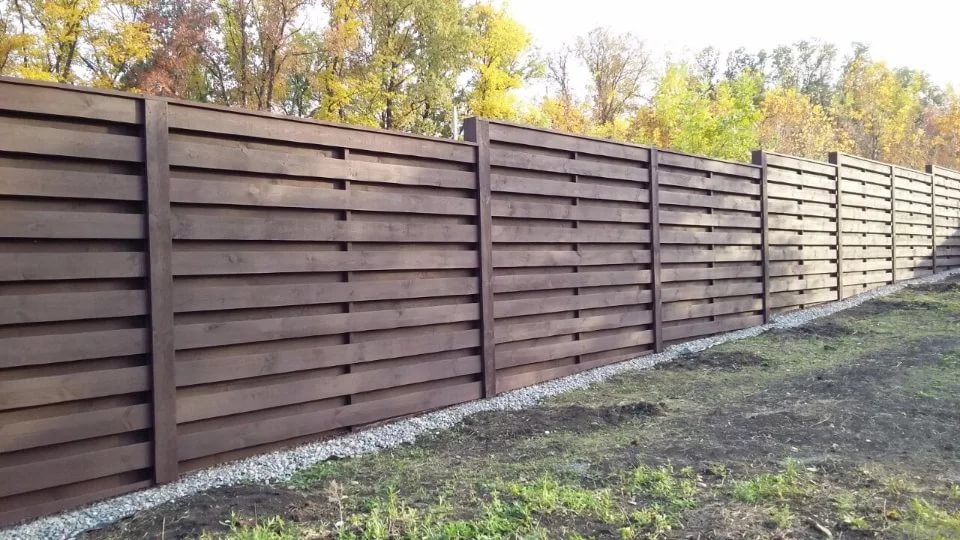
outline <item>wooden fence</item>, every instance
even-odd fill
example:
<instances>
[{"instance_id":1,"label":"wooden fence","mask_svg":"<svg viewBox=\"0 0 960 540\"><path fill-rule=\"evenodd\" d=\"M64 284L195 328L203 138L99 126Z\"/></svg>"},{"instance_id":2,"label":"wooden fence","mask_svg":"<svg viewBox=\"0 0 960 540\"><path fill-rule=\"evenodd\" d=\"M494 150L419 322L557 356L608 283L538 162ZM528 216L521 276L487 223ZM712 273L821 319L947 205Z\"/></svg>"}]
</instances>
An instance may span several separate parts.
<instances>
[{"instance_id":1,"label":"wooden fence","mask_svg":"<svg viewBox=\"0 0 960 540\"><path fill-rule=\"evenodd\" d=\"M350 430L358 426L475 399L663 349L670 343L761 324L770 314L830 301L891 282L960 266L960 173L939 168L914 171L844 155L832 155L830 163L757 152L752 164L733 163L496 122L469 120L466 142L454 142L130 95L5 79L0 80L0 523L10 523L175 479L193 469Z\"/></svg>"}]
</instances>

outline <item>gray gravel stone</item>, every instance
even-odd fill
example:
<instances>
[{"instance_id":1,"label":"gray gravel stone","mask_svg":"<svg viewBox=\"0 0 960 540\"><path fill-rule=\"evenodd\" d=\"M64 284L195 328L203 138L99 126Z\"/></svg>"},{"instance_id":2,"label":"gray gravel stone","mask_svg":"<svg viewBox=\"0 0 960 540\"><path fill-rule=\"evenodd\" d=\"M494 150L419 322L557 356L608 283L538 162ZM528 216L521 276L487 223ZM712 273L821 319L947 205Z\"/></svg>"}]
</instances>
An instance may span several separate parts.
<instances>
[{"instance_id":1,"label":"gray gravel stone","mask_svg":"<svg viewBox=\"0 0 960 540\"><path fill-rule=\"evenodd\" d=\"M212 488L251 482L262 483L284 483L295 473L332 457L346 457L362 455L416 440L419 435L437 432L455 425L468 416L484 411L524 409L535 405L548 397L595 384L615 375L646 369L689 352L698 352L722 343L754 336L767 330L797 327L805 323L858 305L869 300L894 293L909 285L935 282L960 272L959 268L953 270L881 287L847 299L777 316L768 324L700 339L672 346L663 352L595 369L503 394L494 398L461 404L341 437L270 453L220 465L186 475L176 482L116 497L78 509L43 518L0 531L0 539L16 540L61 539L75 538L81 532L125 518L139 511Z\"/></svg>"}]
</instances>

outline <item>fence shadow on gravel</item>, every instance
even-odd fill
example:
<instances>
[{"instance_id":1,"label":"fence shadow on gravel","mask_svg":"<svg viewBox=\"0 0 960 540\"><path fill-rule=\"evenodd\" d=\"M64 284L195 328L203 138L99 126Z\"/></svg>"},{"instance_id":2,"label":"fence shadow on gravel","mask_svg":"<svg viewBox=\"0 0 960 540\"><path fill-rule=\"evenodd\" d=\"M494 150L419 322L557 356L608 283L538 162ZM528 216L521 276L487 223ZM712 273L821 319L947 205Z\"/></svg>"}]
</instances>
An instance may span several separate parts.
<instances>
[{"instance_id":1,"label":"fence shadow on gravel","mask_svg":"<svg viewBox=\"0 0 960 540\"><path fill-rule=\"evenodd\" d=\"M215 463L339 433L366 424L479 398L659 350L667 344L762 323L770 314L845 297L891 282L960 266L960 173L937 168L921 172L838 154L828 163L758 152L749 165L481 120L468 121L468 142L456 142L280 117L191 103L2 78L0 93L0 522L9 523L176 479L179 474Z\"/></svg>"}]
</instances>

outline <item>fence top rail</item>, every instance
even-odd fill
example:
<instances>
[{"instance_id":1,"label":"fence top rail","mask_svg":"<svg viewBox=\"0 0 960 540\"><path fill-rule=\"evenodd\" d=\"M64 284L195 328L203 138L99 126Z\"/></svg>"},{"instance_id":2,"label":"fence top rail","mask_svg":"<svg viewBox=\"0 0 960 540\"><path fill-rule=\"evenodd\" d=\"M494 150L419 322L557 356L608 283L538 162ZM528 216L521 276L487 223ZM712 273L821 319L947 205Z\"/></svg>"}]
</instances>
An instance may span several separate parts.
<instances>
[{"instance_id":1,"label":"fence top rail","mask_svg":"<svg viewBox=\"0 0 960 540\"><path fill-rule=\"evenodd\" d=\"M522 129L530 131L535 131L555 135L613 145L646 150L648 151L654 148L649 146L599 137L573 133L559 130L528 125L520 123L494 119L490 119L479 117L470 117L468 120L474 119L494 124Z\"/></svg>"},{"instance_id":2,"label":"fence top rail","mask_svg":"<svg viewBox=\"0 0 960 540\"><path fill-rule=\"evenodd\" d=\"M960 180L960 171L955 170L936 165L927 165L927 173L930 174L942 176L954 179Z\"/></svg>"},{"instance_id":3,"label":"fence top rail","mask_svg":"<svg viewBox=\"0 0 960 540\"><path fill-rule=\"evenodd\" d=\"M115 90L82 87L68 84L23 79L6 76L0 76L0 88L5 84L42 87L72 92L94 95L98 95L136 100L157 100L166 102L173 105L196 108L299 123L309 125L340 129L428 141L434 143L470 147L476 146L476 143L402 132L393 130L382 129L303 118L263 111L257 111L238 107L198 102L172 97L145 95Z\"/></svg>"},{"instance_id":4,"label":"fence top rail","mask_svg":"<svg viewBox=\"0 0 960 540\"><path fill-rule=\"evenodd\" d=\"M835 164L829 162L829 161L806 157L799 156L766 150L764 149L757 149L768 156L787 159L831 167L835 167Z\"/></svg>"},{"instance_id":5,"label":"fence top rail","mask_svg":"<svg viewBox=\"0 0 960 540\"><path fill-rule=\"evenodd\" d=\"M759 170L759 166L743 161L721 159L703 155L691 154L675 150L667 149L621 141L567 132L559 130L526 125L508 121L472 117L467 120L479 120L498 125L531 131L539 132L555 136L560 136L568 138L587 141L645 151L656 150L661 153L667 153L690 158L744 167L744 171L755 169ZM753 176L753 172L746 172L746 176Z\"/></svg>"}]
</instances>

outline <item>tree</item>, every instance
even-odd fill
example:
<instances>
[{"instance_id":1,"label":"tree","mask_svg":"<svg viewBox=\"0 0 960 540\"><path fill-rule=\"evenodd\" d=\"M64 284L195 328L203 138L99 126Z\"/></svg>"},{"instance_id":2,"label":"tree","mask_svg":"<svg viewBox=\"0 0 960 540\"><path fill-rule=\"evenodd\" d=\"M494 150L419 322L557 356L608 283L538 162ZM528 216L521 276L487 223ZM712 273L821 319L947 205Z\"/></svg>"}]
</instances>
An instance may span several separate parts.
<instances>
[{"instance_id":1,"label":"tree","mask_svg":"<svg viewBox=\"0 0 960 540\"><path fill-rule=\"evenodd\" d=\"M960 95L950 87L944 93L943 104L937 107L930 107L926 113L925 128L929 146L927 157L927 162L960 171Z\"/></svg>"},{"instance_id":2,"label":"tree","mask_svg":"<svg viewBox=\"0 0 960 540\"><path fill-rule=\"evenodd\" d=\"M767 92L763 99L761 108L762 114L759 137L760 147L770 151L823 160L830 151L845 151L849 142L842 138L843 133L836 130L833 122L825 110L808 95L801 93L795 88L778 87Z\"/></svg>"},{"instance_id":3,"label":"tree","mask_svg":"<svg viewBox=\"0 0 960 540\"><path fill-rule=\"evenodd\" d=\"M861 54L850 61L841 77L832 108L841 128L852 138L854 151L864 157L916 167L923 167L923 161L921 117L922 107L920 96L922 81L916 77L904 82L883 63L871 62Z\"/></svg>"},{"instance_id":4,"label":"tree","mask_svg":"<svg viewBox=\"0 0 960 540\"><path fill-rule=\"evenodd\" d=\"M748 52L745 48L740 47L728 53L724 74L724 78L729 81L737 80L743 73L750 72L762 76L765 72L767 60L767 53L763 50L753 53Z\"/></svg>"},{"instance_id":5,"label":"tree","mask_svg":"<svg viewBox=\"0 0 960 540\"><path fill-rule=\"evenodd\" d=\"M153 0L146 9L144 20L151 28L157 44L152 54L131 76L131 85L146 93L165 96L172 96L201 101L208 99L209 89L204 63L210 51L216 47L209 35L214 21L213 7L210 0Z\"/></svg>"},{"instance_id":6,"label":"tree","mask_svg":"<svg viewBox=\"0 0 960 540\"><path fill-rule=\"evenodd\" d=\"M542 72L542 66L530 53L532 38L525 28L507 14L504 8L495 9L491 4L475 4L468 12L467 19L473 33L471 53L473 71L466 95L467 104L473 115L489 118L516 120L519 109L514 91L520 89L526 81Z\"/></svg>"},{"instance_id":7,"label":"tree","mask_svg":"<svg viewBox=\"0 0 960 540\"><path fill-rule=\"evenodd\" d=\"M598 28L593 30L584 38L579 38L577 44L577 53L586 65L591 76L592 90L593 121L600 126L610 124L623 115L634 110L641 95L642 85L652 67L651 57L645 48L644 44L631 34L614 35L608 29Z\"/></svg>"},{"instance_id":8,"label":"tree","mask_svg":"<svg viewBox=\"0 0 960 540\"><path fill-rule=\"evenodd\" d=\"M21 65L17 73L23 77L72 83L85 81L98 86L124 88L123 80L128 71L137 63L147 58L153 45L149 27L142 19L142 0L12 0L13 10L21 26L20 33L31 35L29 46L25 47Z\"/></svg>"},{"instance_id":9,"label":"tree","mask_svg":"<svg viewBox=\"0 0 960 540\"><path fill-rule=\"evenodd\" d=\"M823 107L829 106L832 97L835 75L836 47L831 44L814 41L801 40L793 44L776 47L772 52L770 80L774 86L796 90L810 97L813 102Z\"/></svg>"},{"instance_id":10,"label":"tree","mask_svg":"<svg viewBox=\"0 0 960 540\"><path fill-rule=\"evenodd\" d=\"M762 91L762 78L755 72L744 72L735 79L722 81L717 86L715 98L710 95L708 84L691 74L687 65L674 64L669 66L659 84L651 105L640 110L633 120L632 138L639 142L717 158L745 160L759 142L758 130L762 111L755 105Z\"/></svg>"},{"instance_id":11,"label":"tree","mask_svg":"<svg viewBox=\"0 0 960 540\"><path fill-rule=\"evenodd\" d=\"M18 60L22 60L25 51L30 47L32 40L30 36L19 31L12 19L12 14L8 13L5 4L0 4L0 26L0 75L15 74L17 68Z\"/></svg>"}]
</instances>

